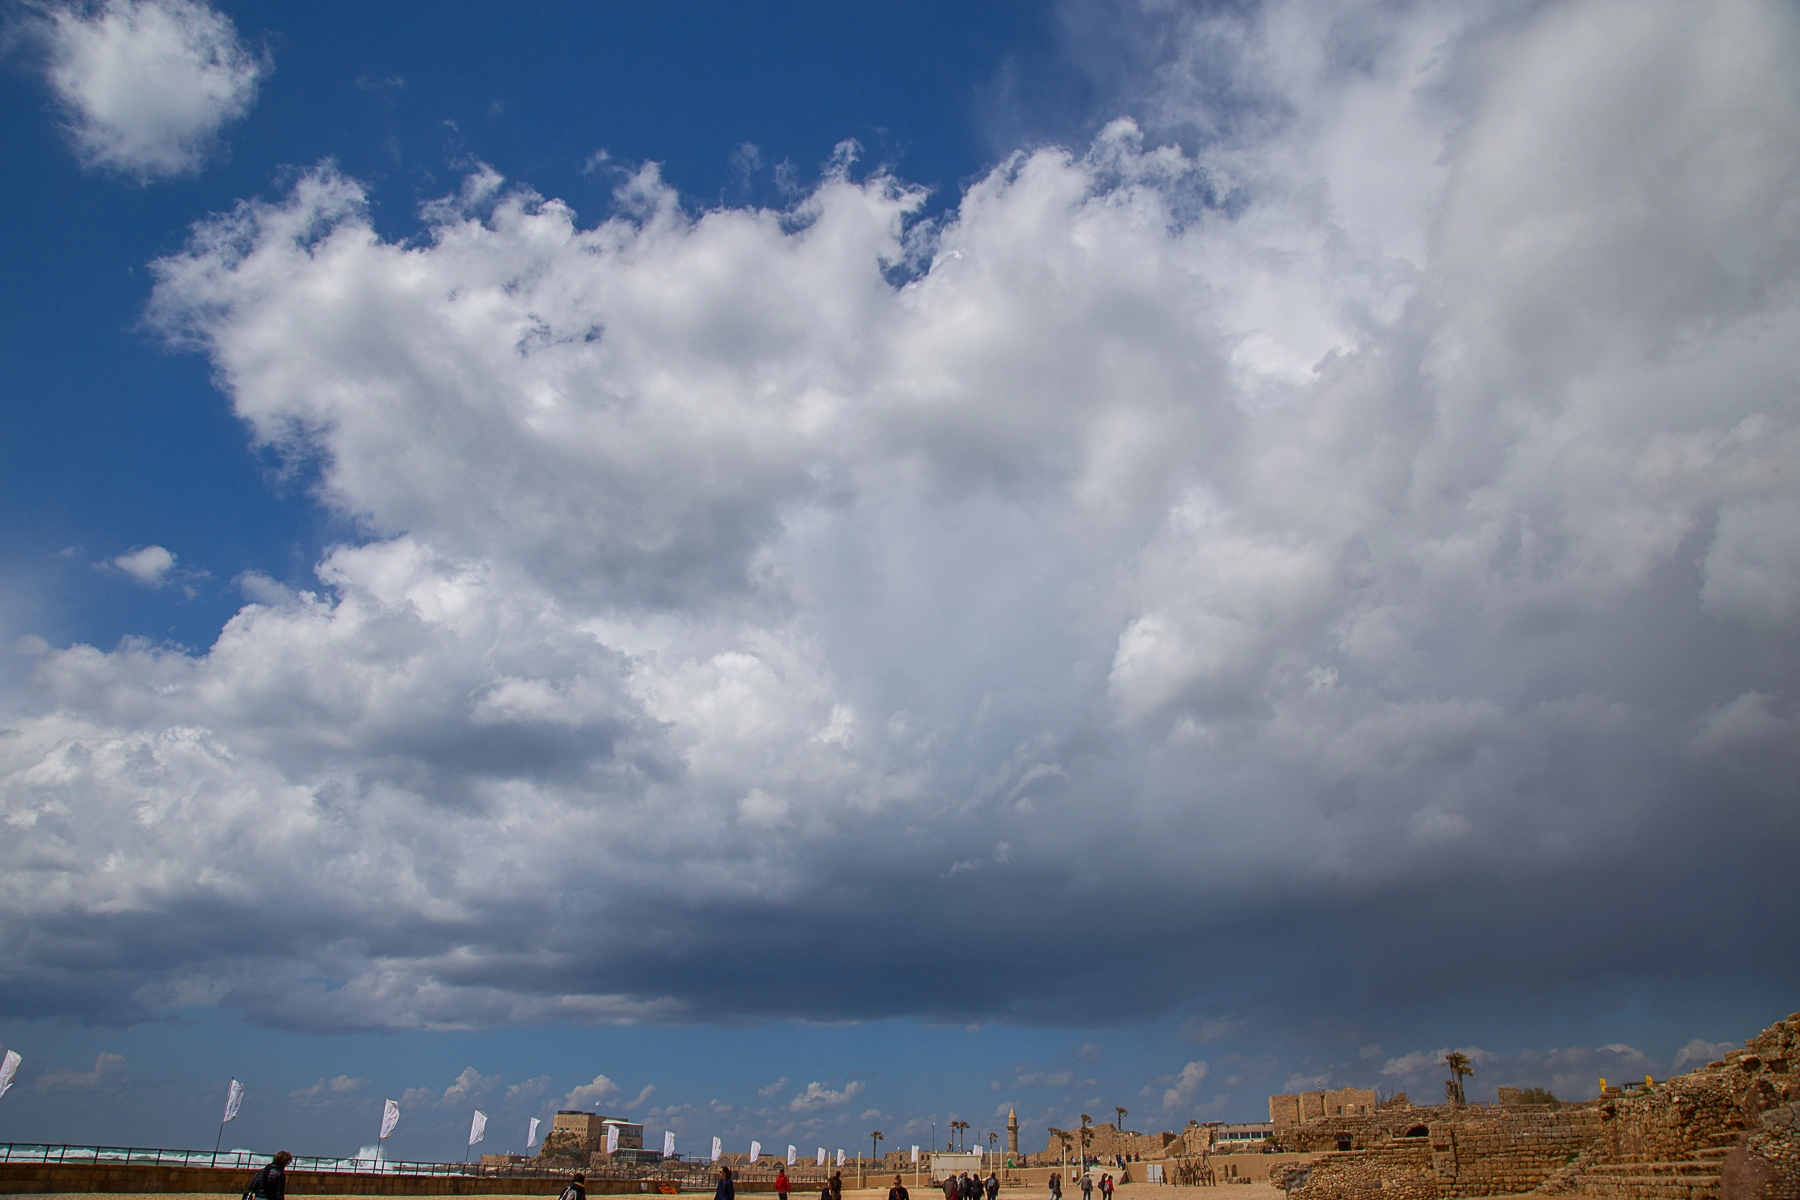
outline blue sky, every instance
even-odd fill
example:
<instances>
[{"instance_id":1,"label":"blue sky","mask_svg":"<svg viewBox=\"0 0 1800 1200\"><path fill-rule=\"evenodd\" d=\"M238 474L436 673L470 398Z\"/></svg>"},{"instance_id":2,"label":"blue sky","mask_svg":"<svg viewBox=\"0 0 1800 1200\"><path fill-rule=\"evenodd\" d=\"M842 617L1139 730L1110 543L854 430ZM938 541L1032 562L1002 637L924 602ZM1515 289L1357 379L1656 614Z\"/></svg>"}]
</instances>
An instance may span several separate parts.
<instances>
[{"instance_id":1,"label":"blue sky","mask_svg":"<svg viewBox=\"0 0 1800 1200\"><path fill-rule=\"evenodd\" d=\"M1796 19L1790 6L1563 3L627 6L319 6L119 0L6 7L3 374L0 660L0 1042L26 1059L0 1110L2 1137L203 1146L231 1075L250 1089L235 1141L331 1154L367 1143L384 1096L405 1101L396 1156L456 1157L473 1106L494 1114L488 1148L517 1147L528 1117L580 1103L703 1141L905 1146L957 1117L994 1130L1016 1104L1027 1135L1125 1104L1142 1130L1259 1116L1267 1093L1325 1082L1437 1095L1442 1050L1471 1053L1476 1095L1505 1082L1591 1095L1598 1075L1667 1074L1795 1007L1800 956L1780 952L1796 895L1800 530Z\"/></svg>"}]
</instances>

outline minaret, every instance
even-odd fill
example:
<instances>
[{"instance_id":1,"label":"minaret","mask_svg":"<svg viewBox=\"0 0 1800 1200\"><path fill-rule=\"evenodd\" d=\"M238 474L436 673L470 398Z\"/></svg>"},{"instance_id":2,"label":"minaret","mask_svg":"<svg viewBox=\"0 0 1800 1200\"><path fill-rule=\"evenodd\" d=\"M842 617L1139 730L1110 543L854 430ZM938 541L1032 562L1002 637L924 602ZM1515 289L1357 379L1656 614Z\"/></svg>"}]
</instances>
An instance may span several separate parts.
<instances>
[{"instance_id":1,"label":"minaret","mask_svg":"<svg viewBox=\"0 0 1800 1200\"><path fill-rule=\"evenodd\" d=\"M1007 1125L1008 1147L1008 1153L1016 1159L1019 1153L1019 1124L1015 1108L1010 1110Z\"/></svg>"}]
</instances>

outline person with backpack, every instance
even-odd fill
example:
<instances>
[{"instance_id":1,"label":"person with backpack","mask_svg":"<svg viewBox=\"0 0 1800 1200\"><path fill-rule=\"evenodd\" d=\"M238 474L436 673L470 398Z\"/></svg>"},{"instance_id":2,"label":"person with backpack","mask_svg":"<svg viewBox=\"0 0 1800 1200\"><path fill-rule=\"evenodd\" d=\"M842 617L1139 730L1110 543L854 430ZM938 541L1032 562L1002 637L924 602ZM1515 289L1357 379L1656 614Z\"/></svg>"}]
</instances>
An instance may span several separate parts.
<instances>
[{"instance_id":1,"label":"person with backpack","mask_svg":"<svg viewBox=\"0 0 1800 1200\"><path fill-rule=\"evenodd\" d=\"M283 1150L276 1153L270 1163L258 1170L250 1182L244 1194L244 1200L285 1200L285 1168L292 1160L292 1154Z\"/></svg>"},{"instance_id":2,"label":"person with backpack","mask_svg":"<svg viewBox=\"0 0 1800 1200\"><path fill-rule=\"evenodd\" d=\"M1061 1200L1063 1191L1062 1180L1059 1172L1052 1172L1049 1177L1048 1186L1051 1200Z\"/></svg>"},{"instance_id":3,"label":"person with backpack","mask_svg":"<svg viewBox=\"0 0 1800 1200\"><path fill-rule=\"evenodd\" d=\"M1100 1189L1105 1200L1113 1200L1114 1182L1110 1173L1104 1173L1100 1182Z\"/></svg>"},{"instance_id":4,"label":"person with backpack","mask_svg":"<svg viewBox=\"0 0 1800 1200\"><path fill-rule=\"evenodd\" d=\"M902 1177L897 1174L894 1178L894 1182L888 1193L888 1200L910 1200L909 1192L903 1183Z\"/></svg>"},{"instance_id":5,"label":"person with backpack","mask_svg":"<svg viewBox=\"0 0 1800 1200\"><path fill-rule=\"evenodd\" d=\"M585 1177L583 1173L575 1173L561 1194L558 1200L586 1200Z\"/></svg>"},{"instance_id":6,"label":"person with backpack","mask_svg":"<svg viewBox=\"0 0 1800 1200\"><path fill-rule=\"evenodd\" d=\"M997 1200L1001 1185L996 1171L991 1171L989 1176L985 1182L985 1191L987 1200Z\"/></svg>"}]
</instances>

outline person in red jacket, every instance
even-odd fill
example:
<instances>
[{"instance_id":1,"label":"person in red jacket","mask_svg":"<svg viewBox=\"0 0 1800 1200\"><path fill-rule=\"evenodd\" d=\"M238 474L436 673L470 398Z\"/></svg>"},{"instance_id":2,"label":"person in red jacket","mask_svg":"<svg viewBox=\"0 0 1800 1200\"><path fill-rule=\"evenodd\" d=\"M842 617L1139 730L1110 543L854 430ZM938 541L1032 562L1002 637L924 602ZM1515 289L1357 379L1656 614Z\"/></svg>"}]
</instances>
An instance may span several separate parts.
<instances>
[{"instance_id":1,"label":"person in red jacket","mask_svg":"<svg viewBox=\"0 0 1800 1200\"><path fill-rule=\"evenodd\" d=\"M788 1200L790 1184L785 1172L785 1167L778 1167L778 1172L775 1182L775 1187L779 1200Z\"/></svg>"}]
</instances>

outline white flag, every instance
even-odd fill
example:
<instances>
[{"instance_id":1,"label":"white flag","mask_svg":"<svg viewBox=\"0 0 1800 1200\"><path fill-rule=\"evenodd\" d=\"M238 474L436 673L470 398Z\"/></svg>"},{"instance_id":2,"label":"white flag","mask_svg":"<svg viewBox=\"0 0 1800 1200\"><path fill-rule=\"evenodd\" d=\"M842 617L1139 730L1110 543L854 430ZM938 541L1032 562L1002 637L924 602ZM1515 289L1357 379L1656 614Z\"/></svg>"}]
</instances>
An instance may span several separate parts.
<instances>
[{"instance_id":1,"label":"white flag","mask_svg":"<svg viewBox=\"0 0 1800 1200\"><path fill-rule=\"evenodd\" d=\"M722 1142L720 1138L716 1136L712 1139L712 1144L711 1161L716 1163L722 1155Z\"/></svg>"},{"instance_id":2,"label":"white flag","mask_svg":"<svg viewBox=\"0 0 1800 1200\"><path fill-rule=\"evenodd\" d=\"M919 1153L920 1147L916 1144L911 1146L911 1162L916 1165L919 1160Z\"/></svg>"},{"instance_id":3,"label":"white flag","mask_svg":"<svg viewBox=\"0 0 1800 1200\"><path fill-rule=\"evenodd\" d=\"M786 1165L796 1165L797 1159L797 1147L791 1144L787 1147Z\"/></svg>"},{"instance_id":4,"label":"white flag","mask_svg":"<svg viewBox=\"0 0 1800 1200\"><path fill-rule=\"evenodd\" d=\"M472 1146L484 1140L487 1115L479 1110L475 1110L473 1116L468 1143L468 1145Z\"/></svg>"},{"instance_id":5,"label":"white flag","mask_svg":"<svg viewBox=\"0 0 1800 1200\"><path fill-rule=\"evenodd\" d=\"M534 1117L530 1119L526 1147L530 1148L536 1144L537 1134L541 1123L540 1119Z\"/></svg>"},{"instance_id":6,"label":"white flag","mask_svg":"<svg viewBox=\"0 0 1800 1200\"><path fill-rule=\"evenodd\" d=\"M221 1124L226 1123L234 1119L238 1116L244 1092L244 1088L240 1081L234 1078L229 1081L228 1092Z\"/></svg>"},{"instance_id":7,"label":"white flag","mask_svg":"<svg viewBox=\"0 0 1800 1200\"><path fill-rule=\"evenodd\" d=\"M400 1111L397 1102L388 1098L384 1103L384 1108L378 1140L383 1140L390 1136L396 1126L400 1115Z\"/></svg>"},{"instance_id":8,"label":"white flag","mask_svg":"<svg viewBox=\"0 0 1800 1200\"><path fill-rule=\"evenodd\" d=\"M753 1140L750 1146L750 1163L754 1164L759 1161L761 1149L760 1142Z\"/></svg>"},{"instance_id":9,"label":"white flag","mask_svg":"<svg viewBox=\"0 0 1800 1200\"><path fill-rule=\"evenodd\" d=\"M14 1082L22 1058L17 1052L9 1049L0 1060L0 1096L4 1095Z\"/></svg>"},{"instance_id":10,"label":"white flag","mask_svg":"<svg viewBox=\"0 0 1800 1200\"><path fill-rule=\"evenodd\" d=\"M817 1166L821 1167L825 1166L827 1150L823 1147L819 1147L817 1153Z\"/></svg>"},{"instance_id":11,"label":"white flag","mask_svg":"<svg viewBox=\"0 0 1800 1200\"><path fill-rule=\"evenodd\" d=\"M617 1151L619 1138L619 1127L615 1124L607 1124L606 1153L611 1154Z\"/></svg>"},{"instance_id":12,"label":"white flag","mask_svg":"<svg viewBox=\"0 0 1800 1200\"><path fill-rule=\"evenodd\" d=\"M845 1153L843 1149L839 1148L836 1152L836 1156L835 1165L840 1168L844 1166L845 1160Z\"/></svg>"},{"instance_id":13,"label":"white flag","mask_svg":"<svg viewBox=\"0 0 1800 1200\"><path fill-rule=\"evenodd\" d=\"M673 1157L675 1153L675 1135L673 1130L665 1130L663 1146L663 1153L665 1157Z\"/></svg>"}]
</instances>

